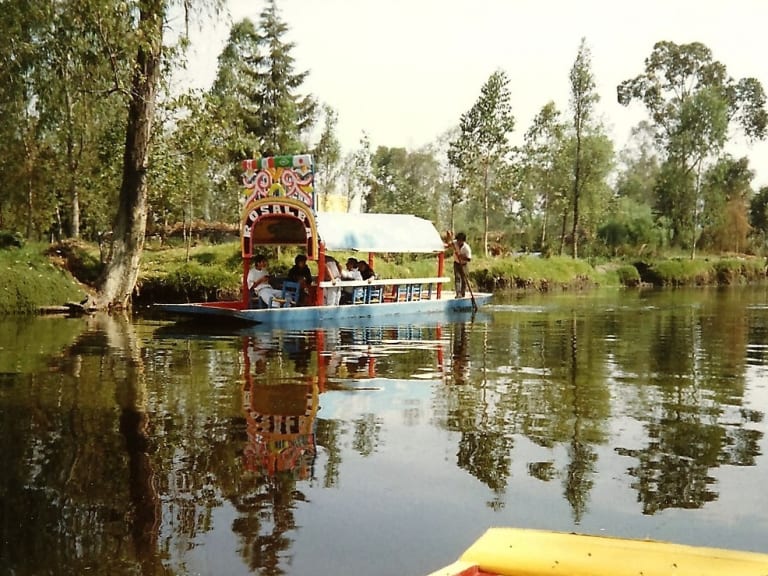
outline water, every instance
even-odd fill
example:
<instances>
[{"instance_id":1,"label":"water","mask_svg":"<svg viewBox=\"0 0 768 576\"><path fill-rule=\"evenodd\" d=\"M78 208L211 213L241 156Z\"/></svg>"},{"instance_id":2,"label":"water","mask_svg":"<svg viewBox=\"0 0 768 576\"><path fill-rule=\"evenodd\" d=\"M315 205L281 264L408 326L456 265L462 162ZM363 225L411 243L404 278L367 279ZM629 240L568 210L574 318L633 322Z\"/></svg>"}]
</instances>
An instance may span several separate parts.
<instances>
[{"instance_id":1,"label":"water","mask_svg":"<svg viewBox=\"0 0 768 576\"><path fill-rule=\"evenodd\" d=\"M528 527L663 540L768 552L768 507L762 493L768 479L765 409L768 404L768 306L765 287L721 290L632 291L498 298L478 315L423 319L412 325L301 331L272 331L179 325L155 317L129 321L99 316L81 319L0 320L0 574L290 574L425 574L452 561L489 526Z\"/></svg>"}]
</instances>

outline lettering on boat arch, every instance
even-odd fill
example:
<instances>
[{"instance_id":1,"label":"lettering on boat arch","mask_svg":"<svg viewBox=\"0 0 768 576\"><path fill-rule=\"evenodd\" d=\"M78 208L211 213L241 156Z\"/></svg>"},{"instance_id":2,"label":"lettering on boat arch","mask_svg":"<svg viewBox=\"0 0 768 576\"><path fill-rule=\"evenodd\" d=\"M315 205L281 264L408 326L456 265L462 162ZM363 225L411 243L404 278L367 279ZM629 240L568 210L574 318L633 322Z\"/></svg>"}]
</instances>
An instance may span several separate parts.
<instances>
[{"instance_id":1,"label":"lettering on boat arch","mask_svg":"<svg viewBox=\"0 0 768 576\"><path fill-rule=\"evenodd\" d=\"M309 259L316 259L318 252L318 237L315 219L310 207L300 201L288 198L268 198L257 200L246 206L243 215L241 227L242 247L242 257L251 258L254 254L254 247L261 245L304 245L306 249L306 254Z\"/></svg>"}]
</instances>

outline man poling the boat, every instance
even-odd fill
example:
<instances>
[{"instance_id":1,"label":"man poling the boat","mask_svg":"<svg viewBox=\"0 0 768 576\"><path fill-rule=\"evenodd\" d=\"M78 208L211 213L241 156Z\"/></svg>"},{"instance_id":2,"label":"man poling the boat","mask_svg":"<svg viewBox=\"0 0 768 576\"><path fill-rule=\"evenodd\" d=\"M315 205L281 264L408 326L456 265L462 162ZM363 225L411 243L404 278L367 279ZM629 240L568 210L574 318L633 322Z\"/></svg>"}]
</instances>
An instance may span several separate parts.
<instances>
[{"instance_id":1,"label":"man poling the boat","mask_svg":"<svg viewBox=\"0 0 768 576\"><path fill-rule=\"evenodd\" d=\"M453 239L451 231L447 231L446 236L447 246L453 249L454 263L453 267L454 271L455 298L464 298L468 290L473 304L473 310L477 311L477 304L468 277L468 264L472 257L471 249L466 242L466 234L460 231Z\"/></svg>"}]
</instances>

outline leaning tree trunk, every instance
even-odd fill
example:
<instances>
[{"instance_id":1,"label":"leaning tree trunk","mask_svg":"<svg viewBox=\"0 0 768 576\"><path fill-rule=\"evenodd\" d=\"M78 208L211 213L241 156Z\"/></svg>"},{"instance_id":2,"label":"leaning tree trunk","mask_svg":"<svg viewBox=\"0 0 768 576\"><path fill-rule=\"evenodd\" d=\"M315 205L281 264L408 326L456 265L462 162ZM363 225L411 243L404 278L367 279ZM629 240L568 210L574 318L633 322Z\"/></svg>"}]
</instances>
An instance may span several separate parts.
<instances>
[{"instance_id":1,"label":"leaning tree trunk","mask_svg":"<svg viewBox=\"0 0 768 576\"><path fill-rule=\"evenodd\" d=\"M147 0L141 3L139 30L144 39L139 45L131 88L124 157L124 163L118 210L114 225L110 258L106 268L97 300L100 307L130 308L132 293L136 284L145 237L147 208L147 162L160 68L163 22L163 0Z\"/></svg>"}]
</instances>

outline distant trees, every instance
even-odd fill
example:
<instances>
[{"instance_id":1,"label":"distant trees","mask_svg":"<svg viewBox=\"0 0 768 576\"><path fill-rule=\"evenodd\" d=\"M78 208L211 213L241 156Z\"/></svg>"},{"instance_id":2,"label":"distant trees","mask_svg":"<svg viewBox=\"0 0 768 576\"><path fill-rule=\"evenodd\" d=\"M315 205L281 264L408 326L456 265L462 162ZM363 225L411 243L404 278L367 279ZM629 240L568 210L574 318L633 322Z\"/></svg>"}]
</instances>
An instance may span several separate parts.
<instances>
[{"instance_id":1,"label":"distant trees","mask_svg":"<svg viewBox=\"0 0 768 576\"><path fill-rule=\"evenodd\" d=\"M618 87L618 101L625 106L636 100L644 104L650 115L657 144L663 155L662 169L656 182L656 208L660 216L669 220L674 244L688 246L694 255L706 201L702 196L702 178L712 160L721 154L728 139L728 129L731 125L741 128L749 139L764 139L768 125L768 114L765 107L766 98L762 85L754 78L733 79L727 73L725 65L713 59L710 49L701 43L679 44L663 40L657 43L646 60L644 73L621 83Z\"/></svg>"},{"instance_id":2,"label":"distant trees","mask_svg":"<svg viewBox=\"0 0 768 576\"><path fill-rule=\"evenodd\" d=\"M753 171L747 160L725 154L734 127L750 139L764 139L768 127L764 87L754 78L732 79L704 44L656 43L641 74L618 85L620 103L643 102L649 118L633 132L628 147L617 156L602 124L590 50L582 39L569 74L569 105L561 112L552 101L543 105L515 147L511 141L517 123L513 114L510 80L502 70L494 71L482 85L476 102L458 119L458 125L419 150L373 145L364 130L358 147L344 155L337 134L338 112L303 91L308 72L296 70L292 43L285 40L288 27L279 14L276 0L269 0L257 19L235 22L219 58L215 81L210 89L179 94L169 86L182 44L172 47L163 33L171 9L217 10L220 1L135 0L119 3L109 0L6 0L0 13L0 199L0 226L36 239L81 238L96 240L112 235L111 256L102 288L104 304L126 304L132 291L146 231L159 234L180 221L188 233L195 219L236 221L239 213L239 162L248 156L312 152L316 160L318 192L340 194L364 210L417 214L482 237L482 253L522 249L583 255L654 251L665 246L723 251L763 250L766 236L766 193L752 191Z\"/></svg>"}]
</instances>

